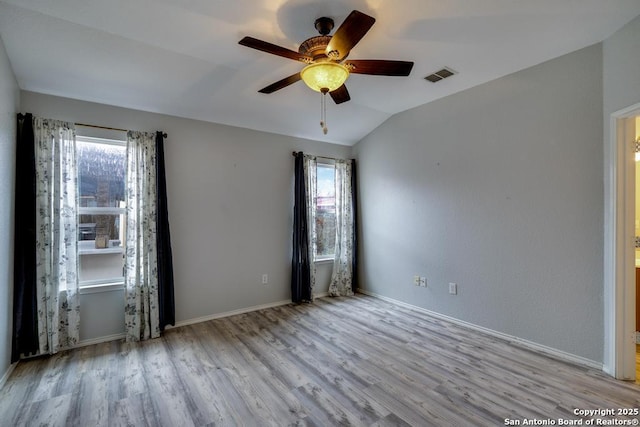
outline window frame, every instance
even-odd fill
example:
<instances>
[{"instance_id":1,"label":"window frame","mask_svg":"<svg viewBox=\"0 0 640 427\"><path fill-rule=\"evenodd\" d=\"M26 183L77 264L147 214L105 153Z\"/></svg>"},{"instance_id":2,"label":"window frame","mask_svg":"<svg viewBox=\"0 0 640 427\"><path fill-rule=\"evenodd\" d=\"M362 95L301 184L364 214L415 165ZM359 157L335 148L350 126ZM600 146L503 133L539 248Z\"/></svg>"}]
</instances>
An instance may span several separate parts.
<instances>
[{"instance_id":1,"label":"window frame","mask_svg":"<svg viewBox=\"0 0 640 427\"><path fill-rule=\"evenodd\" d=\"M314 204L313 208L315 213L314 217L317 218L318 210L318 187L317 182L318 178L318 167L330 167L333 171L334 197L334 210L336 209L335 202L335 160L327 158L316 157L316 178L315 193L313 198ZM314 242L313 252L314 256L314 262L319 263L326 263L333 262L335 258L335 240L334 243L334 248L331 254L327 254L319 256L317 248L317 241L319 238L317 231L317 223L315 224L316 234L316 242Z\"/></svg>"},{"instance_id":2,"label":"window frame","mask_svg":"<svg viewBox=\"0 0 640 427\"><path fill-rule=\"evenodd\" d=\"M80 280L80 275L78 275L78 285L82 294L100 292L120 289L124 289L124 284L125 274L123 265L122 275L117 277L108 277L101 279L96 279ZM78 264L78 268L82 269L82 257L87 256L93 257L96 256L113 255L120 254L124 259L125 249L125 243L123 238L120 247L109 247L101 249L82 247L82 240L78 240L77 252ZM126 223L126 207L83 207L77 206L77 214L78 218L82 215L119 215L121 225ZM80 135L76 135L76 142L88 143L102 145L108 145L126 148L127 144L126 136L122 139L106 138ZM76 232L79 233L80 229L80 222L78 219ZM78 197L80 197L80 183L78 180Z\"/></svg>"}]
</instances>

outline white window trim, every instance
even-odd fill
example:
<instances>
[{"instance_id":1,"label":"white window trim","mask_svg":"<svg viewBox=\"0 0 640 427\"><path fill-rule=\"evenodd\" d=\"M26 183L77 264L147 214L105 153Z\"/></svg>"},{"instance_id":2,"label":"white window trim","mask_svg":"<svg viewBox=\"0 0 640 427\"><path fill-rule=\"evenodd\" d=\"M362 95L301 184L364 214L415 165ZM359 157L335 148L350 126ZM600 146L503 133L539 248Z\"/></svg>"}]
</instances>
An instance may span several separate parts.
<instances>
[{"instance_id":1,"label":"white window trim","mask_svg":"<svg viewBox=\"0 0 640 427\"><path fill-rule=\"evenodd\" d=\"M76 142L82 142L102 144L112 145L126 147L127 143L126 139L124 140L113 139L103 138L84 136L76 136Z\"/></svg>"},{"instance_id":2,"label":"white window trim","mask_svg":"<svg viewBox=\"0 0 640 427\"><path fill-rule=\"evenodd\" d=\"M78 210L79 214L86 215L117 215L126 214L126 208L110 207L79 207Z\"/></svg>"},{"instance_id":3,"label":"white window trim","mask_svg":"<svg viewBox=\"0 0 640 427\"><path fill-rule=\"evenodd\" d=\"M322 157L316 157L316 164L322 164L326 165L335 166L336 163L335 159L331 159Z\"/></svg>"},{"instance_id":4,"label":"white window trim","mask_svg":"<svg viewBox=\"0 0 640 427\"><path fill-rule=\"evenodd\" d=\"M89 294L105 292L115 291L124 289L124 280L121 278L116 278L109 281L103 280L87 281L83 282L80 288L80 295ZM90 283L95 282L94 285Z\"/></svg>"},{"instance_id":5,"label":"white window trim","mask_svg":"<svg viewBox=\"0 0 640 427\"><path fill-rule=\"evenodd\" d=\"M114 254L120 254L124 253L124 248L120 246L118 247L111 247L96 249L97 248L78 249L78 255L91 255Z\"/></svg>"}]
</instances>

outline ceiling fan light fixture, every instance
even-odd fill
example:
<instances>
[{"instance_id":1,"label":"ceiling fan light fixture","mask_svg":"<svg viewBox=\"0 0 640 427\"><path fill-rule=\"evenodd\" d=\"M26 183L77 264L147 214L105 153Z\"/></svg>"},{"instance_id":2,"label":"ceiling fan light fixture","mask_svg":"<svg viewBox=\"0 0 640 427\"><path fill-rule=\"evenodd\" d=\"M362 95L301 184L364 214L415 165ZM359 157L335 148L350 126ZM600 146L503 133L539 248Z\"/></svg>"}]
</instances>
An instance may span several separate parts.
<instances>
[{"instance_id":1,"label":"ceiling fan light fixture","mask_svg":"<svg viewBox=\"0 0 640 427\"><path fill-rule=\"evenodd\" d=\"M333 62L320 62L308 65L300 72L300 76L307 86L313 90L319 92L323 92L323 90L330 92L335 90L342 86L349 76L349 69L344 65Z\"/></svg>"}]
</instances>

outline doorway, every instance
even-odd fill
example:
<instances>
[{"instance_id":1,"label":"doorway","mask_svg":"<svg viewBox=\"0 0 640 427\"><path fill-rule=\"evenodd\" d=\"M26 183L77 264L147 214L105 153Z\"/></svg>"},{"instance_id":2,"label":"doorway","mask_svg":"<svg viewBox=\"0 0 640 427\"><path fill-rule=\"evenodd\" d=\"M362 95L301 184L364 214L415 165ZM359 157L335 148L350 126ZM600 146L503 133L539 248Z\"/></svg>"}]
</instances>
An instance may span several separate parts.
<instances>
[{"instance_id":1,"label":"doorway","mask_svg":"<svg viewBox=\"0 0 640 427\"><path fill-rule=\"evenodd\" d=\"M636 164L635 160L636 118L640 116L640 103L611 114L609 138L605 142L605 230L604 253L604 309L605 343L603 363L603 370L618 379L629 380L636 379L636 274L635 265L636 239L635 212Z\"/></svg>"}]
</instances>

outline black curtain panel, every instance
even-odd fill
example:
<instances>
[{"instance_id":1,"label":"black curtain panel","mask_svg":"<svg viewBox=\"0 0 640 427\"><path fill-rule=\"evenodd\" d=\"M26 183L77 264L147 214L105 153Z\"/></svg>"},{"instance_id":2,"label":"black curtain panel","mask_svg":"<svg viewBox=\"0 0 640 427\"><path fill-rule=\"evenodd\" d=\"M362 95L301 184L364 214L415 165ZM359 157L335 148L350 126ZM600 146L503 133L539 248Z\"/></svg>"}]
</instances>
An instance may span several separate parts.
<instances>
[{"instance_id":1,"label":"black curtain panel","mask_svg":"<svg viewBox=\"0 0 640 427\"><path fill-rule=\"evenodd\" d=\"M18 114L17 121L15 200L14 261L13 323L11 363L18 361L21 354L29 355L38 351L37 311L36 290L36 188L35 153L32 114Z\"/></svg>"},{"instance_id":2,"label":"black curtain panel","mask_svg":"<svg viewBox=\"0 0 640 427\"><path fill-rule=\"evenodd\" d=\"M165 163L164 154L164 135L161 131L156 133L156 149L157 203L157 246L158 268L158 284L159 314L160 330L163 331L167 325L175 325L175 311L174 288L173 267L167 204Z\"/></svg>"},{"instance_id":3,"label":"black curtain panel","mask_svg":"<svg viewBox=\"0 0 640 427\"><path fill-rule=\"evenodd\" d=\"M357 188L356 161L354 158L351 165L352 167L351 184L353 211L352 223L353 231L353 240L352 263L352 289L354 293L359 288L358 277L358 225L358 211Z\"/></svg>"},{"instance_id":4,"label":"black curtain panel","mask_svg":"<svg viewBox=\"0 0 640 427\"><path fill-rule=\"evenodd\" d=\"M307 203L304 170L304 155L302 152L294 153L295 158L294 179L294 212L293 235L293 246L292 267L291 286L292 302L297 303L307 301L311 301L311 291L310 256L308 236L307 209Z\"/></svg>"}]
</instances>

